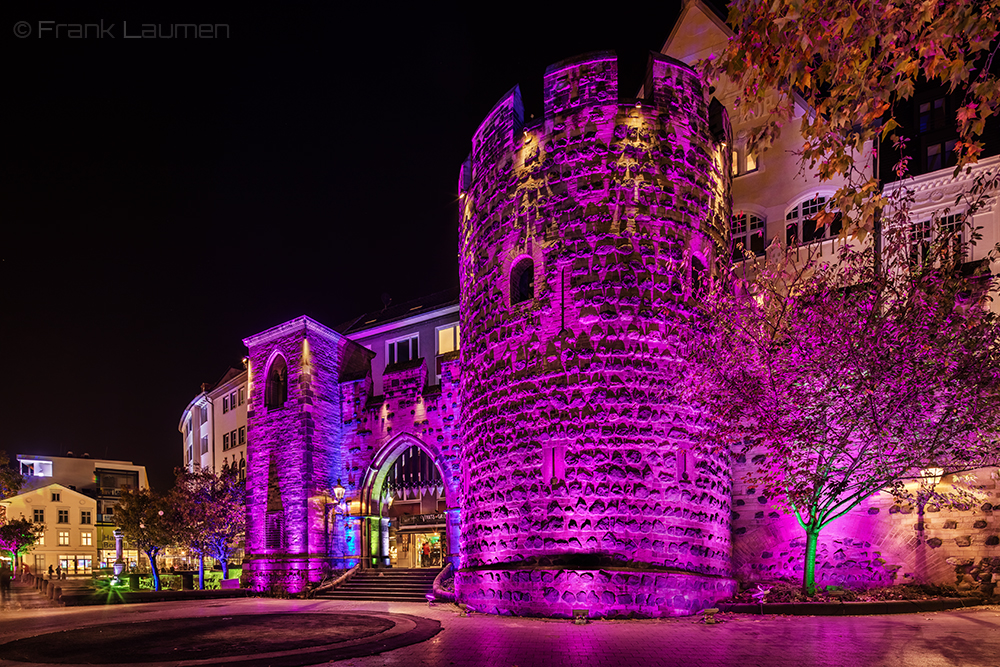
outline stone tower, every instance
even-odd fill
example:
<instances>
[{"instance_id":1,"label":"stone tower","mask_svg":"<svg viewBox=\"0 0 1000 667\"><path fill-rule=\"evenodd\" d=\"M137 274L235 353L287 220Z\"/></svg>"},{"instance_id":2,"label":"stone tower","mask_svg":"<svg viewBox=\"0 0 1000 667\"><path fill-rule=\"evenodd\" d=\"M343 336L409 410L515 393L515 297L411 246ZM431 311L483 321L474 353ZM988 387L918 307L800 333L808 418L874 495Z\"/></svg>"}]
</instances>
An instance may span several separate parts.
<instances>
[{"instance_id":1,"label":"stone tower","mask_svg":"<svg viewBox=\"0 0 1000 667\"><path fill-rule=\"evenodd\" d=\"M304 315L243 340L249 349L247 516L245 567L251 588L278 593L300 593L311 583L319 582L332 564L331 554L343 552L343 545L331 544L331 540L344 540L344 533L333 535L329 525L329 494L339 478L348 479L348 464L343 445L345 438L343 390L346 382L366 375L372 355L368 350Z\"/></svg>"},{"instance_id":2,"label":"stone tower","mask_svg":"<svg viewBox=\"0 0 1000 667\"><path fill-rule=\"evenodd\" d=\"M730 593L730 462L727 454L696 446L690 434L704 427L701 415L677 399L676 385L685 367L672 326L685 312L716 252L726 252L730 216L728 122L720 104L708 101L696 72L679 61L651 53L642 99L619 99L616 54L600 51L554 64L544 73L544 117L525 126L519 89L515 87L500 100L475 132L471 156L461 170L460 266L464 428L461 569L456 585L459 598L480 611L557 616L585 607L591 614L656 616L693 613Z\"/></svg>"}]
</instances>

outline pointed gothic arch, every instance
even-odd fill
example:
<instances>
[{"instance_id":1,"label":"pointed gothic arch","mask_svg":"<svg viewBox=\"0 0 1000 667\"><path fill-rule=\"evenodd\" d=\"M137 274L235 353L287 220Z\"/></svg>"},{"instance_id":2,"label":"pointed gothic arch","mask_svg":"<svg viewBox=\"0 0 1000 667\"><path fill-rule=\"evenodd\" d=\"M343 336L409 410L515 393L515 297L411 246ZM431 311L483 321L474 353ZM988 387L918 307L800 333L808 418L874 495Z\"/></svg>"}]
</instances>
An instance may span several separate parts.
<instances>
[{"instance_id":1,"label":"pointed gothic arch","mask_svg":"<svg viewBox=\"0 0 1000 667\"><path fill-rule=\"evenodd\" d=\"M268 408L282 408L287 400L288 390L288 368L284 355L276 351L269 360L265 377L265 388L264 405Z\"/></svg>"},{"instance_id":2,"label":"pointed gothic arch","mask_svg":"<svg viewBox=\"0 0 1000 667\"><path fill-rule=\"evenodd\" d=\"M393 464L400 455L412 446L416 446L428 456L441 474L447 503L449 507L458 507L459 500L456 486L448 473L449 468L441 452L436 446L408 433L402 433L385 444L373 458L371 463L365 472L361 487L361 498L366 505L372 506L380 500L375 497L382 489Z\"/></svg>"}]
</instances>

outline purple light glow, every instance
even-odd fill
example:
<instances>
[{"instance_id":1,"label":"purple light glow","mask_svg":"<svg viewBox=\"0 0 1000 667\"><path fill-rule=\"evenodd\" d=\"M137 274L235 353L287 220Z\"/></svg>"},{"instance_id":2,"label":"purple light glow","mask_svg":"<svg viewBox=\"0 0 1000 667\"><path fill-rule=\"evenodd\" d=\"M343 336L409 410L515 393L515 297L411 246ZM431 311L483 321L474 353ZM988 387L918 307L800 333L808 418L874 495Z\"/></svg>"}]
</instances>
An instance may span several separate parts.
<instances>
[{"instance_id":1,"label":"purple light glow","mask_svg":"<svg viewBox=\"0 0 1000 667\"><path fill-rule=\"evenodd\" d=\"M469 480L463 497L462 566L456 586L460 599L492 613L570 616L572 607L585 606L597 615L659 616L694 613L730 593L729 456L695 446L689 434L704 427L701 415L674 399L672 388L684 369L671 338L671 324L694 286L692 267L709 265L715 228L729 220L727 155L709 129L709 112L697 75L684 65L657 55L651 59L646 105L618 99L615 54L601 53L574 58L549 68L544 78L545 117L521 135L522 111L517 87L499 102L474 135L471 159L463 169L460 271L462 294L462 364L477 380L461 387L466 420L462 465ZM534 262L532 296L519 302L512 274L524 256ZM581 556L594 562L585 569L571 563Z\"/></svg>"}]
</instances>

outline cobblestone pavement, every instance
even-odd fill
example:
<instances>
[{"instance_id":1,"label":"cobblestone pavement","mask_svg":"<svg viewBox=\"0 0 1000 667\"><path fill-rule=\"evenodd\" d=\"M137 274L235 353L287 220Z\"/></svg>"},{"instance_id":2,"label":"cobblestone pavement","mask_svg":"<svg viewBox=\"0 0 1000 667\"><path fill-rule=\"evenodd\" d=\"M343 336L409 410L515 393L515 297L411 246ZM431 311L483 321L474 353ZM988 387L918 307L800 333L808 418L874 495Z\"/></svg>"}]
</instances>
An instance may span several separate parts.
<instances>
[{"instance_id":1,"label":"cobblestone pavement","mask_svg":"<svg viewBox=\"0 0 1000 667\"><path fill-rule=\"evenodd\" d=\"M719 614L722 624L706 625L696 618L632 621L598 621L579 627L566 620L546 620L475 615L464 618L454 606L401 603L252 599L172 602L91 607L8 610L0 612L0 642L62 630L116 622L130 623L170 618L259 613L332 612L365 611L411 614L441 621L444 630L430 640L377 655L336 662L343 667L444 665L516 667L577 665L624 666L655 665L769 667L816 665L854 667L934 667L948 665L996 667L1000 664L1000 606L921 614L853 617L767 617ZM27 663L0 661L4 667Z\"/></svg>"}]
</instances>

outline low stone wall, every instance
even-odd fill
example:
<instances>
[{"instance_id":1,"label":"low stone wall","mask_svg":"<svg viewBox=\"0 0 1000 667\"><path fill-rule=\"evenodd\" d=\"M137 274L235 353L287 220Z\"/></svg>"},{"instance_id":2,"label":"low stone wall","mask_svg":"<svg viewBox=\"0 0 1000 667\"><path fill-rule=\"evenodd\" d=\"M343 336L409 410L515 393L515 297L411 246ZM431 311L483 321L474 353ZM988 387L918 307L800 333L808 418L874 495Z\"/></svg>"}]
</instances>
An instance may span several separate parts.
<instances>
[{"instance_id":1,"label":"low stone wall","mask_svg":"<svg viewBox=\"0 0 1000 667\"><path fill-rule=\"evenodd\" d=\"M571 618L573 609L587 609L591 618L638 617L644 618L692 615L736 593L736 581L730 578L678 572L651 572L599 570L544 569L522 570L497 569L493 570L479 569L472 571L461 571L456 574L456 588L459 600L477 611L505 615L557 617Z\"/></svg>"}]
</instances>

